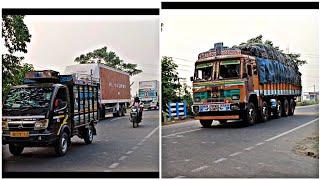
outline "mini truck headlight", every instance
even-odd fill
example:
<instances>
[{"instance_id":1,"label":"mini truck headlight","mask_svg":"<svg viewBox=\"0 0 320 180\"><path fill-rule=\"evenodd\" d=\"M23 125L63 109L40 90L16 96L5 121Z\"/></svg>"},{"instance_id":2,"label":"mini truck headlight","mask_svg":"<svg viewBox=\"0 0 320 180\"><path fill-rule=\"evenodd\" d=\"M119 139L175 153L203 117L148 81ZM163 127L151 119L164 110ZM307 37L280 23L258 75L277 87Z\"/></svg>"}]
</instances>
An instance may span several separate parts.
<instances>
[{"instance_id":1,"label":"mini truck headlight","mask_svg":"<svg viewBox=\"0 0 320 180\"><path fill-rule=\"evenodd\" d=\"M45 129L48 127L49 120L47 119L42 119L44 120L40 120L36 121L34 128L34 130L38 130Z\"/></svg>"},{"instance_id":2,"label":"mini truck headlight","mask_svg":"<svg viewBox=\"0 0 320 180\"><path fill-rule=\"evenodd\" d=\"M8 120L6 119L2 119L2 129L4 130L8 130L9 128L8 124Z\"/></svg>"}]
</instances>

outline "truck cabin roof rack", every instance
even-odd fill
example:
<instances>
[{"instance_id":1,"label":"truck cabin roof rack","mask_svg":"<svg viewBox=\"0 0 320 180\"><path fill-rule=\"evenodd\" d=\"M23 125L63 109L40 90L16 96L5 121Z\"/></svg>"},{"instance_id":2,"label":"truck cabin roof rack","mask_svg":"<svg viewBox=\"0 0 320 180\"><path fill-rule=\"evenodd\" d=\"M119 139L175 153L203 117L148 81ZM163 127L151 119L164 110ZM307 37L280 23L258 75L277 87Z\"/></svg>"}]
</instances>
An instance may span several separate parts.
<instances>
[{"instance_id":1,"label":"truck cabin roof rack","mask_svg":"<svg viewBox=\"0 0 320 180\"><path fill-rule=\"evenodd\" d=\"M95 78L90 75L85 74L81 74L73 73L75 74L67 75L60 75L59 78L60 79L60 83L65 84L74 84L91 85L98 85L99 83L99 78Z\"/></svg>"}]
</instances>

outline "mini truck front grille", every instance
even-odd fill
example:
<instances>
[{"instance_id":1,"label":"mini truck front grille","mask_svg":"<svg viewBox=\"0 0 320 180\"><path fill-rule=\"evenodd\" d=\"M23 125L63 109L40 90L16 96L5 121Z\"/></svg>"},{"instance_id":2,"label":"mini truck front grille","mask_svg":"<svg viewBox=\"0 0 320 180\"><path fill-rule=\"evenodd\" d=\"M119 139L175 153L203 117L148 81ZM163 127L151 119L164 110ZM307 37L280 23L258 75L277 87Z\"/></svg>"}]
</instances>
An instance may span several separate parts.
<instances>
[{"instance_id":1,"label":"mini truck front grille","mask_svg":"<svg viewBox=\"0 0 320 180\"><path fill-rule=\"evenodd\" d=\"M34 130L35 122L37 121L25 121L19 120L15 120L13 121L9 121L8 124L9 130L30 130L28 131Z\"/></svg>"}]
</instances>

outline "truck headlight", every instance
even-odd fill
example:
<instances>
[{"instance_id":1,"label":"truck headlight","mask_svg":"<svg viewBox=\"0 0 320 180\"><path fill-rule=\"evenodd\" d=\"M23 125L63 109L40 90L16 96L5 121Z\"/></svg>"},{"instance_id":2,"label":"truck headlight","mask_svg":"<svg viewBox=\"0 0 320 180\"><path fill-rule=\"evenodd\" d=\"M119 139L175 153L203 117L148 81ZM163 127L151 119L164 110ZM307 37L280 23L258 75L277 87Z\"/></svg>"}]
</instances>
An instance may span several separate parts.
<instances>
[{"instance_id":1,"label":"truck headlight","mask_svg":"<svg viewBox=\"0 0 320 180\"><path fill-rule=\"evenodd\" d=\"M45 129L48 127L49 120L47 119L42 119L44 120L40 120L36 121L34 128L34 130L38 130Z\"/></svg>"},{"instance_id":2,"label":"truck headlight","mask_svg":"<svg viewBox=\"0 0 320 180\"><path fill-rule=\"evenodd\" d=\"M199 106L193 106L192 108L194 113L197 114L199 113Z\"/></svg>"},{"instance_id":3,"label":"truck headlight","mask_svg":"<svg viewBox=\"0 0 320 180\"><path fill-rule=\"evenodd\" d=\"M2 119L2 129L4 130L8 130L9 128L8 124L8 120L6 119Z\"/></svg>"},{"instance_id":4,"label":"truck headlight","mask_svg":"<svg viewBox=\"0 0 320 180\"><path fill-rule=\"evenodd\" d=\"M232 98L232 100L239 100L239 95L233 95Z\"/></svg>"}]
</instances>

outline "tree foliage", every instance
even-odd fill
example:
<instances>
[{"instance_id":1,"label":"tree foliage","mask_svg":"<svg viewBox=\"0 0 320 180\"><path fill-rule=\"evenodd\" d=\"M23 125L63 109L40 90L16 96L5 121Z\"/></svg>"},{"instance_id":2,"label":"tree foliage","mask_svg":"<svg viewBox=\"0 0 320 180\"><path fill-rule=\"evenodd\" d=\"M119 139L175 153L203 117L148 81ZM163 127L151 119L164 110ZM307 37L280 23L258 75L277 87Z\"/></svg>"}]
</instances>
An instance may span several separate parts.
<instances>
[{"instance_id":1,"label":"tree foliage","mask_svg":"<svg viewBox=\"0 0 320 180\"><path fill-rule=\"evenodd\" d=\"M174 63L171 57L163 56L161 62L161 67L162 75L161 73L162 89L162 103L164 106L163 108L165 108L165 106L169 101L174 101L178 100L177 92L181 86L178 82L178 73L177 71L178 65Z\"/></svg>"},{"instance_id":2,"label":"tree foliage","mask_svg":"<svg viewBox=\"0 0 320 180\"><path fill-rule=\"evenodd\" d=\"M258 36L250 39L245 42L240 43L239 47L240 46L245 45L249 45L257 43L266 45L267 46L271 48L273 48L278 51L285 54L286 55L292 60L293 60L296 65L299 66L300 66L307 63L307 61L305 60L300 59L301 55L302 54L296 53L284 53L283 50L280 49L279 46L274 46L273 42L271 40L267 40L263 41L263 36L261 35ZM238 46L233 46L236 47Z\"/></svg>"},{"instance_id":3,"label":"tree foliage","mask_svg":"<svg viewBox=\"0 0 320 180\"><path fill-rule=\"evenodd\" d=\"M101 63L113 68L129 73L132 76L138 74L142 72L142 70L138 69L137 68L137 64L127 63L126 63L116 55L116 53L112 51L107 51L107 47L102 47L102 48L94 50L93 52L90 52L86 54L81 54L80 56L76 57L74 61L81 64L92 63Z\"/></svg>"},{"instance_id":4,"label":"tree foliage","mask_svg":"<svg viewBox=\"0 0 320 180\"><path fill-rule=\"evenodd\" d=\"M4 38L5 46L8 52L9 53L2 54L2 73L3 95L6 95L11 86L21 84L24 78L24 74L34 68L31 64L22 64L23 57L15 55L16 51L17 52L27 53L27 45L31 40L31 36L27 27L24 22L24 16L18 15L2 15L2 38Z\"/></svg>"}]
</instances>

